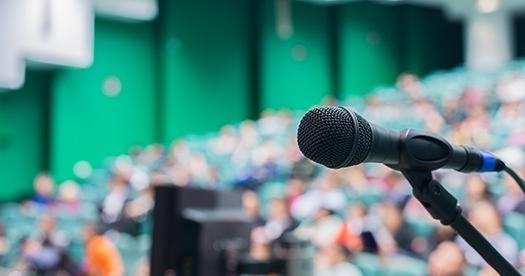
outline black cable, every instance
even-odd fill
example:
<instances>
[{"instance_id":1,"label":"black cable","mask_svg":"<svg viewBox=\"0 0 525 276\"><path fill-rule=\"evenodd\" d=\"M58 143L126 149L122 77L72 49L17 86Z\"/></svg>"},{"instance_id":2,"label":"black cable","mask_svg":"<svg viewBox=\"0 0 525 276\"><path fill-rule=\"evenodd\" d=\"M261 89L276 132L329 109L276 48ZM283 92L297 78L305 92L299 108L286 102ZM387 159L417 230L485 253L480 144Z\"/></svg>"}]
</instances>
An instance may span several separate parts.
<instances>
[{"instance_id":1,"label":"black cable","mask_svg":"<svg viewBox=\"0 0 525 276\"><path fill-rule=\"evenodd\" d=\"M525 193L525 181L521 178L520 177L513 169L505 165L504 169L503 170L511 176L516 182L524 193Z\"/></svg>"}]
</instances>

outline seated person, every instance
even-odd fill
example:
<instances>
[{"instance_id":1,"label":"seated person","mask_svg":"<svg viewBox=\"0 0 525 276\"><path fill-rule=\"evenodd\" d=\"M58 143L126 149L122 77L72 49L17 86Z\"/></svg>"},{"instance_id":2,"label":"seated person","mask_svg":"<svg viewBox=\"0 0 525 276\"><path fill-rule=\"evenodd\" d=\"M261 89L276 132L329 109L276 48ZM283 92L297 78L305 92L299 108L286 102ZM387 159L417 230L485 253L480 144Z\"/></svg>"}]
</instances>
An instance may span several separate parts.
<instances>
[{"instance_id":1,"label":"seated person","mask_svg":"<svg viewBox=\"0 0 525 276\"><path fill-rule=\"evenodd\" d=\"M347 198L339 186L337 174L328 172L315 181L315 188L310 190L296 198L291 206L291 211L294 217L298 219L311 218L320 207L327 207L335 212L339 212L343 210L347 203Z\"/></svg>"},{"instance_id":2,"label":"seated person","mask_svg":"<svg viewBox=\"0 0 525 276\"><path fill-rule=\"evenodd\" d=\"M56 220L51 216L45 215L40 218L38 231L30 237L24 240L21 244L21 252L23 261L27 264L29 271L35 272L38 275L61 275L65 273L67 275L74 275L78 273L78 269L67 252L68 238L56 230Z\"/></svg>"},{"instance_id":3,"label":"seated person","mask_svg":"<svg viewBox=\"0 0 525 276\"><path fill-rule=\"evenodd\" d=\"M297 226L297 222L292 218L288 208L287 202L285 198L275 198L270 201L268 215L266 223L264 226L264 231L268 239L273 242L277 242L281 241L284 236L294 230Z\"/></svg>"},{"instance_id":4,"label":"seated person","mask_svg":"<svg viewBox=\"0 0 525 276\"><path fill-rule=\"evenodd\" d=\"M59 187L59 197L60 211L69 214L74 215L79 213L81 208L80 193L80 188L78 184L72 180L68 180L63 182Z\"/></svg>"},{"instance_id":5,"label":"seated person","mask_svg":"<svg viewBox=\"0 0 525 276\"><path fill-rule=\"evenodd\" d=\"M40 173L35 177L33 185L36 194L32 197L31 202L38 207L47 207L52 205L56 202L54 193L55 191L55 184L54 180L49 174L45 173Z\"/></svg>"},{"instance_id":6,"label":"seated person","mask_svg":"<svg viewBox=\"0 0 525 276\"><path fill-rule=\"evenodd\" d=\"M322 247L330 244L335 242L337 236L342 227L343 223L341 218L336 215L333 211L327 208L320 208L315 215L311 221L307 221L301 224L294 232L299 239L311 241L315 246Z\"/></svg>"},{"instance_id":7,"label":"seated person","mask_svg":"<svg viewBox=\"0 0 525 276\"><path fill-rule=\"evenodd\" d=\"M317 254L315 258L315 276L361 276L362 274L358 268L354 265L350 263L351 252L345 247L341 245L335 244L330 244L330 245L322 247Z\"/></svg>"},{"instance_id":8,"label":"seated person","mask_svg":"<svg viewBox=\"0 0 525 276\"><path fill-rule=\"evenodd\" d=\"M343 245L353 252L358 252L362 251L377 254L390 255L395 253L395 240L379 218L374 215L369 214L366 206L361 203L353 203L348 209L344 223L339 232L336 238L337 243Z\"/></svg>"},{"instance_id":9,"label":"seated person","mask_svg":"<svg viewBox=\"0 0 525 276\"><path fill-rule=\"evenodd\" d=\"M83 234L86 245L85 266L85 271L88 276L120 276L124 275L124 269L121 256L113 242L103 235L103 232L97 224L92 223L85 225Z\"/></svg>"},{"instance_id":10,"label":"seated person","mask_svg":"<svg viewBox=\"0 0 525 276\"><path fill-rule=\"evenodd\" d=\"M516 263L518 255L518 247L516 241L502 230L501 218L495 207L490 203L486 201L482 201L473 205L468 215L469 220L478 230L500 253L504 257L511 263ZM478 268L483 268L489 266L476 251L459 236L456 241L460 247L465 253L466 261L471 265Z\"/></svg>"},{"instance_id":11,"label":"seated person","mask_svg":"<svg viewBox=\"0 0 525 276\"><path fill-rule=\"evenodd\" d=\"M434 251L430 255L428 261L428 275L433 276L449 276L464 275L465 267L465 257L461 249L454 243L449 241L445 241L438 245Z\"/></svg>"},{"instance_id":12,"label":"seated person","mask_svg":"<svg viewBox=\"0 0 525 276\"><path fill-rule=\"evenodd\" d=\"M11 247L11 244L9 240L7 239L4 224L1 224L0 222L0 264L2 264L3 265L5 261L4 257L8 254Z\"/></svg>"},{"instance_id":13,"label":"seated person","mask_svg":"<svg viewBox=\"0 0 525 276\"><path fill-rule=\"evenodd\" d=\"M379 206L382 223L385 227L389 235L393 238L394 242L392 250L398 253L403 253L417 257L425 252L428 247L428 242L424 239L415 239L415 234L409 226L402 215L401 209L395 204L391 202L384 202Z\"/></svg>"},{"instance_id":14,"label":"seated person","mask_svg":"<svg viewBox=\"0 0 525 276\"><path fill-rule=\"evenodd\" d=\"M244 214L251 220L253 221L256 226L261 226L265 224L265 220L262 218L260 208L260 200L256 192L255 192L251 190L247 190L243 192L242 197L242 206Z\"/></svg>"},{"instance_id":15,"label":"seated person","mask_svg":"<svg viewBox=\"0 0 525 276\"><path fill-rule=\"evenodd\" d=\"M135 204L128 205L131 201L129 184L126 178L122 173L117 171L109 184L109 192L103 200L101 205L100 216L102 224L105 226L106 230L113 230L126 233L132 235L137 235L139 231L139 223L131 217L137 209L133 205Z\"/></svg>"}]
</instances>

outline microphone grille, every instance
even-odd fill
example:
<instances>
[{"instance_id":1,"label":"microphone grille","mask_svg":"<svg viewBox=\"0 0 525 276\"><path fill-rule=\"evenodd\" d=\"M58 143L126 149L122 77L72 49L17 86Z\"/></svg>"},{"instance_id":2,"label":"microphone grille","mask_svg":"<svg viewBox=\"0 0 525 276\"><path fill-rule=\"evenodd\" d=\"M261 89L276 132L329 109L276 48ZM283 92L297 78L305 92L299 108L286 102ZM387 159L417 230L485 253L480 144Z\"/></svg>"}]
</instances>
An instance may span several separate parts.
<instances>
[{"instance_id":1,"label":"microphone grille","mask_svg":"<svg viewBox=\"0 0 525 276\"><path fill-rule=\"evenodd\" d=\"M349 112L341 107L328 106L330 107L316 107L307 112L301 120L298 130L298 144L301 151L305 156L315 162L330 168L337 168L343 166L350 166L358 164L364 161L370 151L372 140L372 132L370 124L363 118L356 113L354 114L358 121L356 126ZM346 164L345 162L351 153L355 146L354 154ZM357 143L354 144L355 135L357 135Z\"/></svg>"}]
</instances>

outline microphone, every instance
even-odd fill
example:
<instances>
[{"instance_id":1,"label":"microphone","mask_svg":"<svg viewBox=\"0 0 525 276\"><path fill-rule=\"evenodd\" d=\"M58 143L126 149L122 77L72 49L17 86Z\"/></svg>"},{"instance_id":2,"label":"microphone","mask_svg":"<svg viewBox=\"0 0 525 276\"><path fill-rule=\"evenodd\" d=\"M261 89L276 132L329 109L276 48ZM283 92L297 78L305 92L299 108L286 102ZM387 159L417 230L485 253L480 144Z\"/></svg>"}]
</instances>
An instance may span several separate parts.
<instances>
[{"instance_id":1,"label":"microphone","mask_svg":"<svg viewBox=\"0 0 525 276\"><path fill-rule=\"evenodd\" d=\"M434 170L442 168L453 169L464 173L473 172L489 172L500 171L505 168L504 162L487 152L471 147L452 145L439 135L427 131L408 129L397 131L381 127L369 122L358 114L343 106L312 107L302 118L298 128L297 139L300 150L308 159L330 168L339 168L351 166L366 162L382 163L397 170Z\"/></svg>"}]
</instances>

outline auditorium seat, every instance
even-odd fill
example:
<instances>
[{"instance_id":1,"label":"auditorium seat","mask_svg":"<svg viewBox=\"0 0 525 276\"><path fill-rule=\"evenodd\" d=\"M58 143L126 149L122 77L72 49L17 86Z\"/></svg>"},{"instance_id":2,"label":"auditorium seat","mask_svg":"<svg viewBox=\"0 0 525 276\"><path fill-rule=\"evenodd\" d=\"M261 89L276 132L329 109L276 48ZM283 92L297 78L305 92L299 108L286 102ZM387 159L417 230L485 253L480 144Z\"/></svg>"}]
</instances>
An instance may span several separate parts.
<instances>
[{"instance_id":1,"label":"auditorium seat","mask_svg":"<svg viewBox=\"0 0 525 276\"><path fill-rule=\"evenodd\" d=\"M512 212L505 215L503 219L503 225L505 232L506 232L515 239L518 244L520 250L521 249L525 248L525 216L519 213Z\"/></svg>"}]
</instances>

